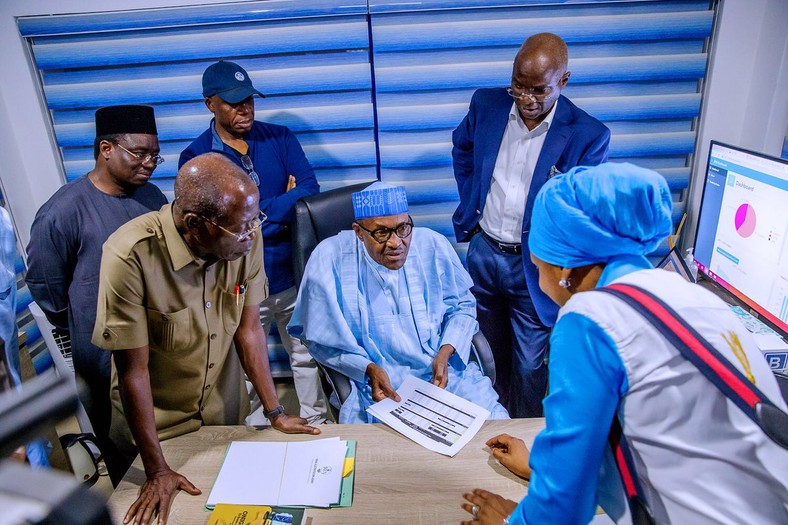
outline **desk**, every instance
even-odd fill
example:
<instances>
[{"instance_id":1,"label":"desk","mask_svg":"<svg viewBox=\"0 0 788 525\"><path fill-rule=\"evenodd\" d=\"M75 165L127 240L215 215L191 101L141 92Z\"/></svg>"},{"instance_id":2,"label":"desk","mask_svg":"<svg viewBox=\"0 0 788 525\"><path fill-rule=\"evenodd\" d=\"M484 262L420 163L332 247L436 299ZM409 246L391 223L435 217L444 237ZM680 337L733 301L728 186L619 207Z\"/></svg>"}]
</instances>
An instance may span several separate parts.
<instances>
[{"instance_id":1,"label":"desk","mask_svg":"<svg viewBox=\"0 0 788 525\"><path fill-rule=\"evenodd\" d=\"M496 463L483 443L492 436L505 432L522 438L530 447L536 435L544 427L544 419L537 418L486 422L474 439L452 458L429 451L384 425L321 425L322 436L357 440L355 487L352 507L332 509L309 509L307 523L314 525L375 525L456 524L470 516L460 508L463 493L477 487L484 488L519 502L526 492L527 484ZM202 427L196 432L161 442L163 453L171 468L184 475L203 491L200 496L191 496L183 492L178 493L173 502L168 523L174 525L201 525L207 523L209 514L203 509L222 462L227 445L232 441L303 441L315 437L299 435L286 435L269 428L258 430L240 426ZM138 457L109 500L109 507L115 523L120 524L125 513L134 500L145 478L141 461Z\"/></svg>"}]
</instances>

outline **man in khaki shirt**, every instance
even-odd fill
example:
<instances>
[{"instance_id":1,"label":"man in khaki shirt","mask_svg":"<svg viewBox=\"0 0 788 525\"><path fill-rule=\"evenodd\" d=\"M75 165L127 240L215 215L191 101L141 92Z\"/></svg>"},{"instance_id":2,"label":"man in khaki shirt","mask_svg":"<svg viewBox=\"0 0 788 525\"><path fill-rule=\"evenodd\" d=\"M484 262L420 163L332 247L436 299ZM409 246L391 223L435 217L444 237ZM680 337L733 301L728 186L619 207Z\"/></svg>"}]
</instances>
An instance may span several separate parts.
<instances>
[{"instance_id":1,"label":"man in khaki shirt","mask_svg":"<svg viewBox=\"0 0 788 525\"><path fill-rule=\"evenodd\" d=\"M146 523L156 509L160 513L159 523L165 523L172 494L180 488L194 495L201 492L184 477L170 469L162 455L159 441L197 430L202 425L240 424L248 413L249 404L244 391L241 366L257 391L273 427L288 433L320 433L302 418L283 414L271 377L265 340L259 320L259 304L267 295L267 282L262 263L262 238L259 233L261 219L257 187L242 170L220 154L210 153L192 159L181 168L175 182L175 201L159 210L136 218L117 230L104 245L93 343L114 353L111 439L132 459L138 448L148 479L123 522ZM238 359L230 351L234 342Z\"/></svg>"}]
</instances>

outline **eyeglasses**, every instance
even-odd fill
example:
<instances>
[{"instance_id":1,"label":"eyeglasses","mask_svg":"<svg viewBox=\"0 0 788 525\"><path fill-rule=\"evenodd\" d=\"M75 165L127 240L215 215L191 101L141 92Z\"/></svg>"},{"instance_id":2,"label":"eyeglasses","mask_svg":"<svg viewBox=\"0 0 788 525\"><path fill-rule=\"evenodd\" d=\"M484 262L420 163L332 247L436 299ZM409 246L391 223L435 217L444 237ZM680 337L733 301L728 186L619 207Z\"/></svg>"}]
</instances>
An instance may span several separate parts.
<instances>
[{"instance_id":1,"label":"eyeglasses","mask_svg":"<svg viewBox=\"0 0 788 525\"><path fill-rule=\"evenodd\" d=\"M411 234L413 226L412 218L409 215L409 220L399 224L393 228L387 228L385 227L373 230L370 230L366 228L357 221L355 222L360 228L366 232L376 241L381 244L386 243L394 232L401 239L405 239Z\"/></svg>"},{"instance_id":2,"label":"eyeglasses","mask_svg":"<svg viewBox=\"0 0 788 525\"><path fill-rule=\"evenodd\" d=\"M260 186L260 181L259 177L255 172L253 164L249 155L244 155L240 157L240 159L243 166L247 171L249 176L254 182L258 186Z\"/></svg>"},{"instance_id":3,"label":"eyeglasses","mask_svg":"<svg viewBox=\"0 0 788 525\"><path fill-rule=\"evenodd\" d=\"M153 161L156 166L162 164L165 160L161 155L157 154L149 154L135 153L129 150L120 144L115 142L115 145L143 164Z\"/></svg>"},{"instance_id":4,"label":"eyeglasses","mask_svg":"<svg viewBox=\"0 0 788 525\"><path fill-rule=\"evenodd\" d=\"M506 89L508 94L513 98L517 100L524 101L529 98L533 102L542 102L549 95L551 90L541 94L533 94L529 92L516 93L514 89L510 87Z\"/></svg>"},{"instance_id":5,"label":"eyeglasses","mask_svg":"<svg viewBox=\"0 0 788 525\"><path fill-rule=\"evenodd\" d=\"M267 216L260 210L258 217L252 221L252 227L240 233L235 233L221 226L210 219L202 215L197 214L206 221L212 224L224 232L235 238L240 243L247 240L261 227L262 223L267 220Z\"/></svg>"}]
</instances>

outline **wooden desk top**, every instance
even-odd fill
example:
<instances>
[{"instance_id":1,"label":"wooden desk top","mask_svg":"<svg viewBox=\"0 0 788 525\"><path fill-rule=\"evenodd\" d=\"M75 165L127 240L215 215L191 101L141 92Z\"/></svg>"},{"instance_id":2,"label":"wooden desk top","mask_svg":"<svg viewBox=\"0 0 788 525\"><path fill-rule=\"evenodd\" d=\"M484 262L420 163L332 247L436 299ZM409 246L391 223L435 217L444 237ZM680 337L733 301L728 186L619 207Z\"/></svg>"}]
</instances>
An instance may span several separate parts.
<instances>
[{"instance_id":1,"label":"wooden desk top","mask_svg":"<svg viewBox=\"0 0 788 525\"><path fill-rule=\"evenodd\" d=\"M484 443L490 437L504 432L522 438L530 447L536 435L544 426L544 419L538 418L486 422L474 439L452 458L429 451L384 425L321 425L322 436L357 440L355 483L353 505L348 508L324 509L308 509L307 525L375 525L456 524L470 516L460 508L463 493L478 487L493 491L518 502L526 492L527 483L510 473L493 459ZM207 523L209 515L204 506L222 462L228 443L232 441L303 441L314 437L299 435L290 436L268 428L259 430L238 426L204 427L196 432L162 442L162 449L171 468L184 475L203 491L200 496L191 496L183 492L178 493L173 502L168 523L174 525L201 525ZM145 479L139 456L109 500L110 512L119 525Z\"/></svg>"}]
</instances>

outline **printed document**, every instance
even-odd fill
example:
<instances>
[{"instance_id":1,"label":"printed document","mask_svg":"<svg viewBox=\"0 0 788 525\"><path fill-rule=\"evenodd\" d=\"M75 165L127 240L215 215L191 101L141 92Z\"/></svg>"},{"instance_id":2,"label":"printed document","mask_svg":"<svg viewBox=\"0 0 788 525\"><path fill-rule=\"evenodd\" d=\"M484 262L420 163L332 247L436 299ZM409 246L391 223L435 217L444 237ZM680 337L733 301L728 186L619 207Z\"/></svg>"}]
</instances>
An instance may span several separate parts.
<instances>
[{"instance_id":1,"label":"printed document","mask_svg":"<svg viewBox=\"0 0 788 525\"><path fill-rule=\"evenodd\" d=\"M399 403L387 398L369 407L367 412L414 441L430 450L452 457L458 453L476 434L490 414L486 409L425 381L409 375L397 391L401 399Z\"/></svg>"},{"instance_id":2,"label":"printed document","mask_svg":"<svg viewBox=\"0 0 788 525\"><path fill-rule=\"evenodd\" d=\"M343 470L348 443L335 438L296 442L231 442L222 466L210 494L206 505L209 509L218 504L328 507L339 502Z\"/></svg>"}]
</instances>

